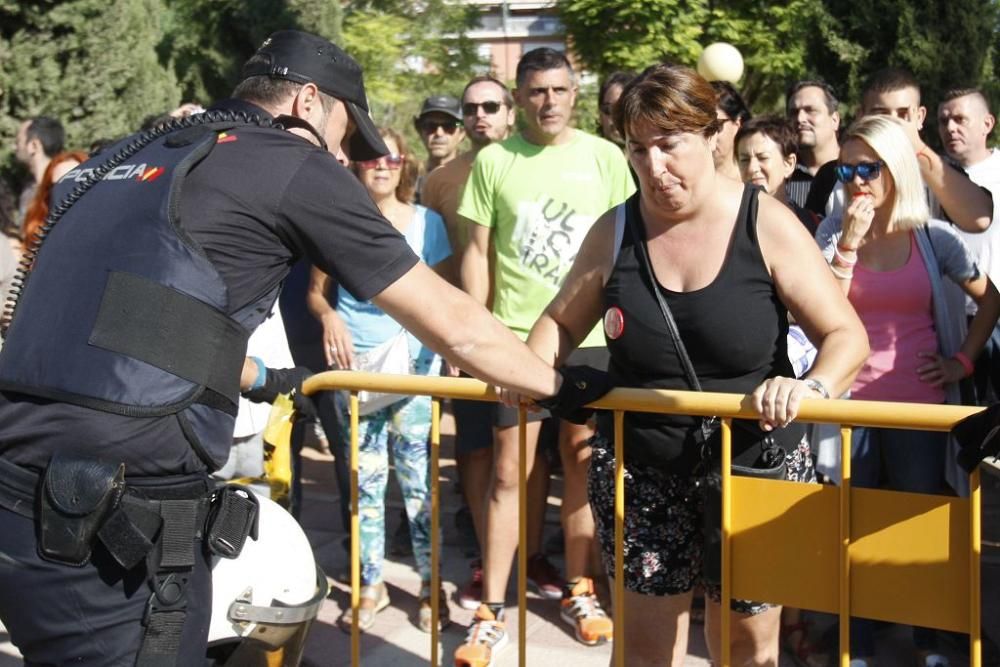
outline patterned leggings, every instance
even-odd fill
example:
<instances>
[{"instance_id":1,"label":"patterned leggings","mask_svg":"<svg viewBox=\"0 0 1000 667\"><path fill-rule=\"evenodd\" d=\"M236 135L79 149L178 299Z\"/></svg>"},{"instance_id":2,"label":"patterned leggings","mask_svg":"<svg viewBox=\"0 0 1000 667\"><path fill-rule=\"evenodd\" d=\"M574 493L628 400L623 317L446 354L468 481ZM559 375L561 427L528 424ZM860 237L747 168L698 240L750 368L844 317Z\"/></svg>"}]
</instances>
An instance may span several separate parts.
<instances>
[{"instance_id":1,"label":"patterned leggings","mask_svg":"<svg viewBox=\"0 0 1000 667\"><path fill-rule=\"evenodd\" d=\"M397 479L400 484L418 571L423 582L431 579L429 460L429 437L431 422L431 398L424 395L402 400L378 411L359 418L359 505L361 581L364 586L382 582L382 569L385 552L385 499L389 470L389 452L391 448ZM337 403L340 414L341 437L346 444L350 442L349 401L346 392L337 392Z\"/></svg>"}]
</instances>

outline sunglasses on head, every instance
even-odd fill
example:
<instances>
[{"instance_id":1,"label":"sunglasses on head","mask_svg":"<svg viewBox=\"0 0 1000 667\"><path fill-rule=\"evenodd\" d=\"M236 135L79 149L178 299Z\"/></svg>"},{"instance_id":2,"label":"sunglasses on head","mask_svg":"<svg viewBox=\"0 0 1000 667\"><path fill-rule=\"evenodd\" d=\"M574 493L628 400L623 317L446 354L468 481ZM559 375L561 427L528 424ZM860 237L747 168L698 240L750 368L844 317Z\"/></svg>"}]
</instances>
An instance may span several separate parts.
<instances>
[{"instance_id":1,"label":"sunglasses on head","mask_svg":"<svg viewBox=\"0 0 1000 667\"><path fill-rule=\"evenodd\" d=\"M432 120L420 120L416 126L423 132L429 134L435 133L438 129L442 129L446 134L453 134L458 128L462 126L461 122L457 120L440 121Z\"/></svg>"},{"instance_id":2,"label":"sunglasses on head","mask_svg":"<svg viewBox=\"0 0 1000 667\"><path fill-rule=\"evenodd\" d=\"M464 115L469 116L475 115L480 107L484 110L485 113L490 115L495 114L499 111L502 105L500 102L492 101L486 101L488 102L476 103L471 102L462 104L462 110Z\"/></svg>"},{"instance_id":3,"label":"sunglasses on head","mask_svg":"<svg viewBox=\"0 0 1000 667\"><path fill-rule=\"evenodd\" d=\"M836 174L839 181L846 184L854 180L856 174L864 182L868 182L879 177L881 169L884 163L881 160L872 162L861 162L855 165L838 163L836 167Z\"/></svg>"},{"instance_id":4,"label":"sunglasses on head","mask_svg":"<svg viewBox=\"0 0 1000 667\"><path fill-rule=\"evenodd\" d=\"M360 169L369 170L378 168L380 164L384 163L387 169L396 170L401 168L405 160L405 155L396 155L394 154L380 157L376 159L356 162L356 164Z\"/></svg>"}]
</instances>

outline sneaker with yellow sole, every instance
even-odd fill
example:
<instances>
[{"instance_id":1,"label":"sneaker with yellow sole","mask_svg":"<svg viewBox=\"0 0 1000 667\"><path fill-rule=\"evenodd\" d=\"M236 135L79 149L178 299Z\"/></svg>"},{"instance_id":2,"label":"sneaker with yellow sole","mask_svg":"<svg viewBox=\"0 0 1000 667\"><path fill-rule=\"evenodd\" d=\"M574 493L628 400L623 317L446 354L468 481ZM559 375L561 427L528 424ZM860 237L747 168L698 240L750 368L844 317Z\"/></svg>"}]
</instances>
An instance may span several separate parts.
<instances>
[{"instance_id":1,"label":"sneaker with yellow sole","mask_svg":"<svg viewBox=\"0 0 1000 667\"><path fill-rule=\"evenodd\" d=\"M561 616L563 620L574 628L576 640L586 645L591 646L603 644L612 640L613 632L613 623L601 606L596 595L592 579L583 577L571 588L569 596L563 598L561 602Z\"/></svg>"},{"instance_id":2,"label":"sneaker with yellow sole","mask_svg":"<svg viewBox=\"0 0 1000 667\"><path fill-rule=\"evenodd\" d=\"M502 613L498 619L485 604L481 604L474 615L472 624L469 628L466 641L456 649L454 656L455 667L493 667L497 655L507 644L509 639Z\"/></svg>"}]
</instances>

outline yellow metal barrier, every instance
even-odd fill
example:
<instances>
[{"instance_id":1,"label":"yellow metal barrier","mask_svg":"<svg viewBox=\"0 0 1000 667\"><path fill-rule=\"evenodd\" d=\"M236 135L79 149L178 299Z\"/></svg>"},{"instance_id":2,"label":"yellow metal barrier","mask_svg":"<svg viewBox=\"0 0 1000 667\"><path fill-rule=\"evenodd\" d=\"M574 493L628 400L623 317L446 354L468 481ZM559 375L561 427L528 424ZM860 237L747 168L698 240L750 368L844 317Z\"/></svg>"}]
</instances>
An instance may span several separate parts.
<instances>
[{"instance_id":1,"label":"yellow metal barrier","mask_svg":"<svg viewBox=\"0 0 1000 667\"><path fill-rule=\"evenodd\" d=\"M615 596L622 600L624 521L623 412L636 411L722 417L723 555L723 599L744 598L840 614L840 665L848 667L849 619L851 615L970 633L971 667L981 667L980 612L980 490L978 470L970 476L970 497L962 498L851 488L851 426L947 431L960 420L980 410L974 407L835 400L803 400L798 419L804 422L841 424L842 484L834 487L730 476L732 418L756 418L749 397L731 394L617 388L592 406L615 411ZM437 606L439 530L437 476L440 398L497 400L491 388L478 380L387 375L334 371L309 378L303 389L308 394L336 388L351 391L351 607L357 616L360 579L357 503L357 391L365 390L434 396L432 448L433 627L437 628ZM526 553L519 549L519 665L525 665ZM526 543L525 418L523 408L520 417L520 541ZM730 665L730 618L722 613L722 665ZM352 665L360 665L358 629L353 627L351 644ZM624 666L624 642L614 641L615 666ZM431 665L439 665L437 629L432 634ZM623 605L614 605L615 628L624 627Z\"/></svg>"}]
</instances>

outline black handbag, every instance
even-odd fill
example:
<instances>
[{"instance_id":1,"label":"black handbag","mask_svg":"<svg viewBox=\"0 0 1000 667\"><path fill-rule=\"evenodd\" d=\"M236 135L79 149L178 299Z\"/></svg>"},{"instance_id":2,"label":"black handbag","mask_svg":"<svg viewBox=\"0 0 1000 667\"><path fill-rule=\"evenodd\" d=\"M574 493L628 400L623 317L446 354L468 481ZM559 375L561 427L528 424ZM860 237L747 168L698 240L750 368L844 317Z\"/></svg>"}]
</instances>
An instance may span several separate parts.
<instances>
[{"instance_id":1,"label":"black handbag","mask_svg":"<svg viewBox=\"0 0 1000 667\"><path fill-rule=\"evenodd\" d=\"M703 503L703 576L707 584L717 585L721 584L721 525L722 503L721 466L721 420L716 416L703 418L694 435L696 443L700 446L702 462L698 472L698 483ZM731 471L733 475L764 479L787 480L786 450L776 441L774 433L766 433L744 421L733 420L731 434L734 454L731 461ZM639 236L634 223L628 221L635 249L648 275L653 293L660 308L688 382L694 391L703 391L667 303L660 292L644 241ZM741 212L754 210L756 189L748 186L744 192Z\"/></svg>"}]
</instances>

